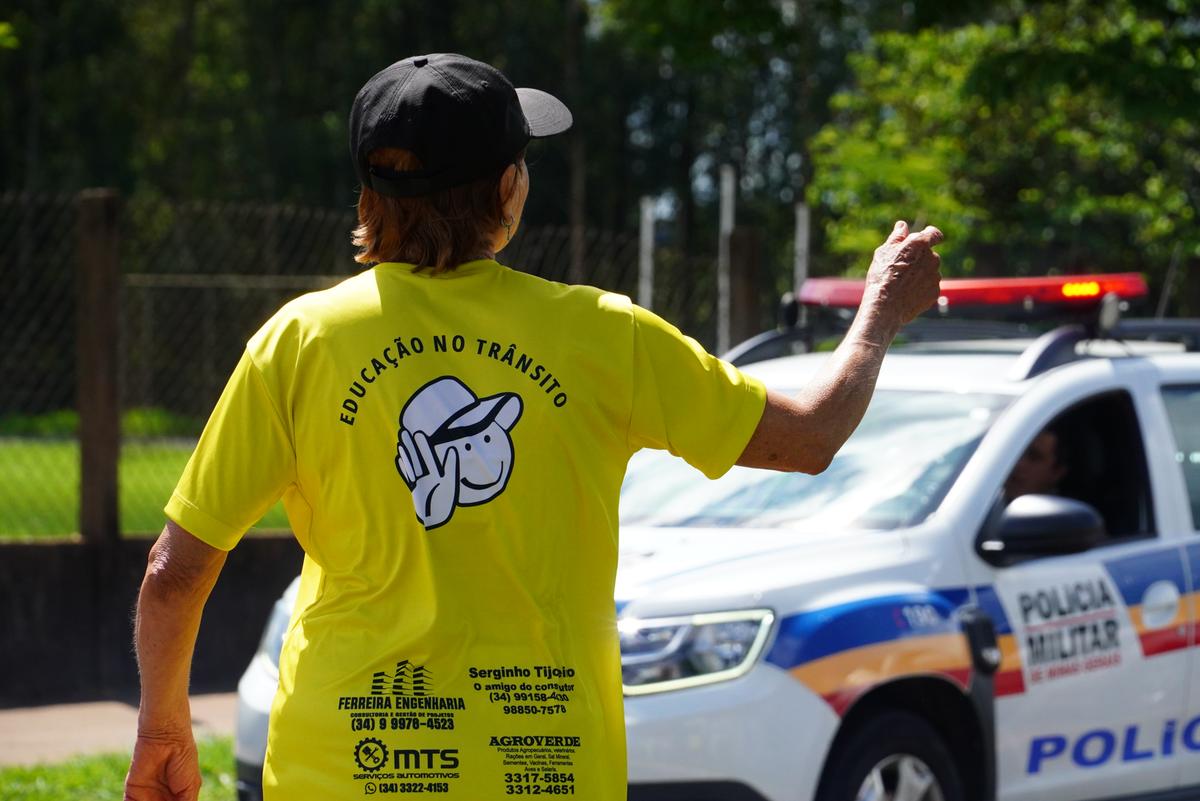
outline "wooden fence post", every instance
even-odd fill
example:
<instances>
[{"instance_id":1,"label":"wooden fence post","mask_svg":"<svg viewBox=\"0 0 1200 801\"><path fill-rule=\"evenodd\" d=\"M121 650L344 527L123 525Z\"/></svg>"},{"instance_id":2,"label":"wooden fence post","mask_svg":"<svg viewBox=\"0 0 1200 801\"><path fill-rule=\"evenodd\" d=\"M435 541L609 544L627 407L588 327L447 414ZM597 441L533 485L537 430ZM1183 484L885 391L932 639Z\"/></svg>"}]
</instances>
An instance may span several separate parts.
<instances>
[{"instance_id":1,"label":"wooden fence post","mask_svg":"<svg viewBox=\"0 0 1200 801\"><path fill-rule=\"evenodd\" d=\"M654 266L655 222L655 200L648 195L640 198L640 213L637 303L647 309L653 308Z\"/></svg>"},{"instance_id":2,"label":"wooden fence post","mask_svg":"<svg viewBox=\"0 0 1200 801\"><path fill-rule=\"evenodd\" d=\"M120 284L118 250L119 195L113 189L87 189L78 195L77 262L77 404L80 420L80 494L79 527L85 543L96 545L115 545L119 538L117 480L119 446L118 349Z\"/></svg>"},{"instance_id":3,"label":"wooden fence post","mask_svg":"<svg viewBox=\"0 0 1200 801\"><path fill-rule=\"evenodd\" d=\"M716 354L722 355L737 341L732 338L731 325L731 265L730 242L734 229L735 221L736 186L736 171L732 165L725 164L720 167L720 188L717 275L717 305Z\"/></svg>"},{"instance_id":4,"label":"wooden fence post","mask_svg":"<svg viewBox=\"0 0 1200 801\"><path fill-rule=\"evenodd\" d=\"M811 219L809 207L804 202L796 202L795 207L795 224L794 247L793 280L791 289L793 296L798 297L802 286L807 279L809 274L810 223ZM807 307L799 304L797 324L802 328L807 325Z\"/></svg>"},{"instance_id":5,"label":"wooden fence post","mask_svg":"<svg viewBox=\"0 0 1200 801\"><path fill-rule=\"evenodd\" d=\"M730 252L731 274L730 297L731 319L730 323L731 347L761 332L759 293L759 286L762 258L762 239L759 229L753 226L735 226L730 237Z\"/></svg>"}]
</instances>

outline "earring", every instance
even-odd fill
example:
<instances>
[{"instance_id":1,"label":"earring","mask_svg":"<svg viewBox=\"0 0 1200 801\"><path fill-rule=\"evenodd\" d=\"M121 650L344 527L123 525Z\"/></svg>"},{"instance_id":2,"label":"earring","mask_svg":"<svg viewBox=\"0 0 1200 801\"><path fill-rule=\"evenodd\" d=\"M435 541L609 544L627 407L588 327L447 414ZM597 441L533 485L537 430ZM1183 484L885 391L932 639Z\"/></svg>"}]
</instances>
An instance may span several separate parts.
<instances>
[{"instance_id":1,"label":"earring","mask_svg":"<svg viewBox=\"0 0 1200 801\"><path fill-rule=\"evenodd\" d=\"M512 227L515 221L511 215L505 214L502 218L502 224L506 231L506 242L511 241Z\"/></svg>"}]
</instances>

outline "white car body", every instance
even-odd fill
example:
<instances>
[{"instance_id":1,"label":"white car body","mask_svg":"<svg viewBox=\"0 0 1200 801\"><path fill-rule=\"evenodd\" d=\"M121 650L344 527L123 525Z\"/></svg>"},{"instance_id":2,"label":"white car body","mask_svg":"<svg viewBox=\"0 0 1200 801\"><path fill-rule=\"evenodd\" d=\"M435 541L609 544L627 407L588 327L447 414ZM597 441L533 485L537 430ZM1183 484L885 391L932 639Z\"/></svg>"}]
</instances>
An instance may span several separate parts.
<instances>
[{"instance_id":1,"label":"white car body","mask_svg":"<svg viewBox=\"0 0 1200 801\"><path fill-rule=\"evenodd\" d=\"M1200 387L1200 356L1164 346L1139 347L1135 356L1111 347L1020 381L1008 378L1028 341L896 349L885 359L878 390L1001 399L980 417L982 435L931 513L913 525L885 530L623 525L616 599L622 630L640 631L645 621L724 620L699 616L762 610L761 642L745 642L746 663L657 687L653 681L626 687L630 799L706 801L843 801L828 785L830 766L858 730L886 711L926 720L952 755L964 798L1011 801L1189 797L1200 790L1200 526L1183 468L1200 470L1200 443L1178 441L1180 419L1169 417L1162 387ZM1127 397L1134 415L1129 424L1143 444L1151 530L1085 550L995 565L982 550L980 533L994 522L1005 479L1036 433L1068 409L1103 410ZM265 748L266 719L276 681L270 658L259 653L241 680L237 754L248 797ZM772 360L745 368L775 389L798 389L826 357L816 354ZM908 788L893 797L940 798ZM973 641L975 634L991 626L995 641ZM1183 425L1200 428L1200 405ZM279 615L291 607L286 594Z\"/></svg>"}]
</instances>

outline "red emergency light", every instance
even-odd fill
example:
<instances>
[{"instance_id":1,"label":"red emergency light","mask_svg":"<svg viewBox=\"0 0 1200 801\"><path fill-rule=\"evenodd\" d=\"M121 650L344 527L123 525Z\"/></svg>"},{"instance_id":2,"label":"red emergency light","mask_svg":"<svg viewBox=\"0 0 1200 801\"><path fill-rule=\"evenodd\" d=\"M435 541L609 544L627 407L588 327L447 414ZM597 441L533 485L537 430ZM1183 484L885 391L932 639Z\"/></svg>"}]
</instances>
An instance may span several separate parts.
<instances>
[{"instance_id":1,"label":"red emergency light","mask_svg":"<svg viewBox=\"0 0 1200 801\"><path fill-rule=\"evenodd\" d=\"M944 279L940 285L939 307L986 306L1024 306L1032 304L1053 305L1094 306L1107 294L1114 293L1121 299L1134 299L1148 296L1148 288L1144 277L1138 273L1077 275L1022 278ZM861 303L865 284L862 280L834 278L812 278L805 281L799 291L799 302L805 305L844 308L855 308Z\"/></svg>"}]
</instances>

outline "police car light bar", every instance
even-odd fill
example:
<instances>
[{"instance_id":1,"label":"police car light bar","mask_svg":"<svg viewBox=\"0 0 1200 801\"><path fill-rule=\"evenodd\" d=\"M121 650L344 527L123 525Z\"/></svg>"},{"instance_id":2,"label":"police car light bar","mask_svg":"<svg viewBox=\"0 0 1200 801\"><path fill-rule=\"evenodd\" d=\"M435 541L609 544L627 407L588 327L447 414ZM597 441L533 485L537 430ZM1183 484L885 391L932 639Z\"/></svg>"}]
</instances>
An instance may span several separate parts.
<instances>
[{"instance_id":1,"label":"police car light bar","mask_svg":"<svg viewBox=\"0 0 1200 801\"><path fill-rule=\"evenodd\" d=\"M1033 304L1045 304L1081 306L1096 306L1106 294L1114 293L1123 300L1146 297L1148 293L1146 281L1140 273L1121 273L1021 278L945 279L940 284L941 295L938 304L941 308L965 306L1019 306ZM832 278L809 278L800 288L798 301L803 305L843 308L855 308L861 303L865 284L863 280Z\"/></svg>"}]
</instances>

